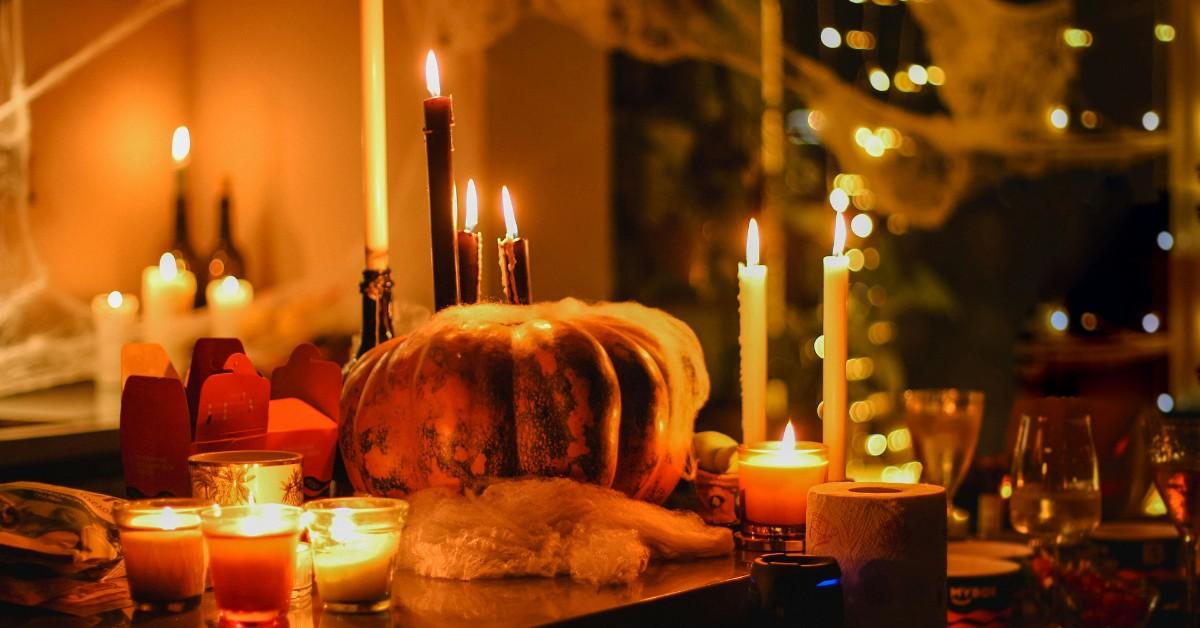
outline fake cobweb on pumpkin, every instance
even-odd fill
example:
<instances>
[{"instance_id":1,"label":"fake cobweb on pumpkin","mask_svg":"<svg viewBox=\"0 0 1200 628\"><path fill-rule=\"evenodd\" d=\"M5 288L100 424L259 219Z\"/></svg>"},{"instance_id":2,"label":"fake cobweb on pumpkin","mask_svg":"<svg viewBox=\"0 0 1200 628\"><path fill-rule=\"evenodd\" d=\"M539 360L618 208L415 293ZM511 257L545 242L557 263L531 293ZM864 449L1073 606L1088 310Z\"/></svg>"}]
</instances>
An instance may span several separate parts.
<instances>
[{"instance_id":1,"label":"fake cobweb on pumpkin","mask_svg":"<svg viewBox=\"0 0 1200 628\"><path fill-rule=\"evenodd\" d=\"M970 192L1009 171L1033 176L1051 168L1117 166L1162 152L1167 144L1164 135L1127 129L1088 134L1049 133L1043 122L1046 110L1064 99L1077 70L1074 57L1061 46L1061 34L1073 13L1070 0L1053 0L1019 5L997 0L910 0L905 6L924 33L932 62L945 69L947 80L939 92L946 112L919 113L885 102L861 86L845 82L824 64L795 50L783 48L784 85L824 117L820 140L846 171L864 174L870 181L880 212L905 214L914 226L937 227ZM55 292L30 237L28 195L29 103L164 11L180 5L184 0L148 0L113 28L30 84L25 78L19 0L0 0L0 141L0 375L0 395L83 379L91 374L92 335L86 305ZM527 17L537 16L572 27L600 48L619 51L655 64L698 58L754 76L760 76L759 3L752 0L409 0L388 3L386 10L399 12L411 32L388 35L422 37L455 51L482 51ZM891 127L916 143L912 155L867 156L853 140L856 128ZM304 302L303 288L294 288L292 296Z\"/></svg>"}]
</instances>

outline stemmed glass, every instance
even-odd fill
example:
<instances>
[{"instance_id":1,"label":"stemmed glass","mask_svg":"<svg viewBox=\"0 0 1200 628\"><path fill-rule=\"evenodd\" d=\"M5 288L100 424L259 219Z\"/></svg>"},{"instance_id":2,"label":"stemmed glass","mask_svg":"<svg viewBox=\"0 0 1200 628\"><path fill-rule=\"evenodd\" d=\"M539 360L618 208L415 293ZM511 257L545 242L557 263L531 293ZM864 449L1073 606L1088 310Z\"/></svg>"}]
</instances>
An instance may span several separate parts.
<instances>
[{"instance_id":1,"label":"stemmed glass","mask_svg":"<svg viewBox=\"0 0 1200 628\"><path fill-rule=\"evenodd\" d=\"M952 512L954 495L965 476L976 448L982 420L984 397L983 392L952 389L928 389L904 391L905 419L922 465L922 480L945 487L948 513Z\"/></svg>"},{"instance_id":2,"label":"stemmed glass","mask_svg":"<svg viewBox=\"0 0 1200 628\"><path fill-rule=\"evenodd\" d=\"M1016 530L1032 537L1038 543L1055 547L1081 539L1089 534L1100 522L1101 514L1098 462L1092 435L1090 416L1081 400L1069 398L1048 398L1037 402L1032 412L1022 416L1014 453L1012 473L1013 493L1010 502L1010 520Z\"/></svg>"},{"instance_id":3,"label":"stemmed glass","mask_svg":"<svg viewBox=\"0 0 1200 628\"><path fill-rule=\"evenodd\" d=\"M1190 626L1200 626L1200 616L1196 603L1196 548L1197 534L1200 530L1200 450L1200 420L1181 417L1160 417L1150 422L1151 429L1149 455L1155 474L1155 483L1166 505L1170 518L1179 530L1183 541L1183 563L1185 567L1186 589L1185 606Z\"/></svg>"},{"instance_id":4,"label":"stemmed glass","mask_svg":"<svg viewBox=\"0 0 1200 628\"><path fill-rule=\"evenodd\" d=\"M1070 398L1046 398L1034 403L1029 413L1022 416L1014 452L1012 472L1013 492L1010 501L1010 521L1017 531L1030 537L1033 546L1049 553L1056 565L1061 563L1061 546L1082 540L1100 523L1101 513L1098 461L1092 435L1090 416L1082 400ZM1050 590L1045 625L1066 626L1062 601L1056 588Z\"/></svg>"}]
</instances>

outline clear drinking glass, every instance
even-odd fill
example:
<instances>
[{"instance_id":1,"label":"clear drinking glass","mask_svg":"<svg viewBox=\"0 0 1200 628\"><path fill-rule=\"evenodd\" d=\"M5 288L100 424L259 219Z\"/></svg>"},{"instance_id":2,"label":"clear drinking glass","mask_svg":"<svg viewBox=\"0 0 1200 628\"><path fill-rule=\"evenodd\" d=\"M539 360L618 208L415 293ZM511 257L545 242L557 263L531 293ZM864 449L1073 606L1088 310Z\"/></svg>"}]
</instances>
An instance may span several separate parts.
<instances>
[{"instance_id":1,"label":"clear drinking glass","mask_svg":"<svg viewBox=\"0 0 1200 628\"><path fill-rule=\"evenodd\" d=\"M1160 417L1150 422L1150 461L1154 469L1156 485L1167 507L1169 516L1180 532L1183 542L1183 561L1186 577L1186 594L1185 605L1191 626L1200 626L1200 615L1196 602L1196 546L1197 534L1200 530L1200 450L1200 420L1189 417Z\"/></svg>"},{"instance_id":2,"label":"clear drinking glass","mask_svg":"<svg viewBox=\"0 0 1200 628\"><path fill-rule=\"evenodd\" d=\"M1010 520L1016 530L1031 537L1036 544L1054 547L1084 538L1100 523L1101 513L1098 462L1092 435L1090 416L1081 400L1069 398L1051 398L1038 401L1030 413L1022 416L1014 453L1012 473L1013 491L1010 503Z\"/></svg>"},{"instance_id":3,"label":"clear drinking glass","mask_svg":"<svg viewBox=\"0 0 1200 628\"><path fill-rule=\"evenodd\" d=\"M391 602L392 577L402 529L408 510L408 504L403 500L384 498L349 497L314 500L305 506L319 596L326 610L343 613L374 613L389 609Z\"/></svg>"},{"instance_id":4,"label":"clear drinking glass","mask_svg":"<svg viewBox=\"0 0 1200 628\"><path fill-rule=\"evenodd\" d=\"M913 439L914 446L922 465L922 481L945 487L948 512L952 509L953 498L971 463L977 445L983 414L984 396L983 392L954 389L925 389L904 391L905 420Z\"/></svg>"}]
</instances>

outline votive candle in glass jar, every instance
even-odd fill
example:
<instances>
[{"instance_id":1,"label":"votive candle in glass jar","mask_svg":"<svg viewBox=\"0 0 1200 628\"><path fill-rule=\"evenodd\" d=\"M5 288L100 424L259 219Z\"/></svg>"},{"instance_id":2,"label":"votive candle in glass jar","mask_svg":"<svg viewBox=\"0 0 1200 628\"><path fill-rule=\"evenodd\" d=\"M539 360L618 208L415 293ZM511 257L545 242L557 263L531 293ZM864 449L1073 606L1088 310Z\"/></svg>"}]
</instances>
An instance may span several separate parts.
<instances>
[{"instance_id":1,"label":"votive candle in glass jar","mask_svg":"<svg viewBox=\"0 0 1200 628\"><path fill-rule=\"evenodd\" d=\"M164 612L181 612L197 606L205 589L206 552L201 530L201 511L212 505L206 502L185 498L166 498L129 501L117 504L114 509L114 518L118 527L131 595L139 611Z\"/></svg>"},{"instance_id":2,"label":"votive candle in glass jar","mask_svg":"<svg viewBox=\"0 0 1200 628\"><path fill-rule=\"evenodd\" d=\"M796 441L790 422L782 440L740 446L739 451L739 488L746 522L752 526L780 528L804 527L806 515L808 489L825 482L828 465L827 449L821 443Z\"/></svg>"},{"instance_id":3,"label":"votive candle in glass jar","mask_svg":"<svg viewBox=\"0 0 1200 628\"><path fill-rule=\"evenodd\" d=\"M213 589L222 623L269 623L286 617L292 592L296 562L296 549L300 534L300 508L279 504L254 504L238 506L215 506L202 512L202 529L208 550Z\"/></svg>"},{"instance_id":4,"label":"votive candle in glass jar","mask_svg":"<svg viewBox=\"0 0 1200 628\"><path fill-rule=\"evenodd\" d=\"M408 505L406 501L384 498L334 498L313 501L307 504L309 538L312 548L318 594L326 610L334 612L357 613L379 612L390 607L392 575Z\"/></svg>"}]
</instances>

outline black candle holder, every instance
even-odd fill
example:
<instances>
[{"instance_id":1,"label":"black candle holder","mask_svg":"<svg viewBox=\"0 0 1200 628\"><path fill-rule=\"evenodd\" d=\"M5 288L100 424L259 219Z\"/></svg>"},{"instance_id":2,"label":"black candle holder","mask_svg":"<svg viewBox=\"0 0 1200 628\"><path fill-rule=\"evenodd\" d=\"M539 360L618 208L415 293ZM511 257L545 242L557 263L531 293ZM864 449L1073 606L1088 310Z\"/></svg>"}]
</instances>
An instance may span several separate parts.
<instances>
[{"instance_id":1,"label":"black candle holder","mask_svg":"<svg viewBox=\"0 0 1200 628\"><path fill-rule=\"evenodd\" d=\"M360 344L356 356L360 357L370 349L394 337L392 318L392 293L393 283L390 276L390 269L375 270L369 269L363 271L363 279L359 286L362 297L362 327Z\"/></svg>"},{"instance_id":2,"label":"black candle holder","mask_svg":"<svg viewBox=\"0 0 1200 628\"><path fill-rule=\"evenodd\" d=\"M844 604L840 569L835 559L829 557L800 555L788 553L777 553L760 556L753 561L750 572L749 592L750 624L757 626L808 626L826 628L843 626L844 620Z\"/></svg>"}]
</instances>

